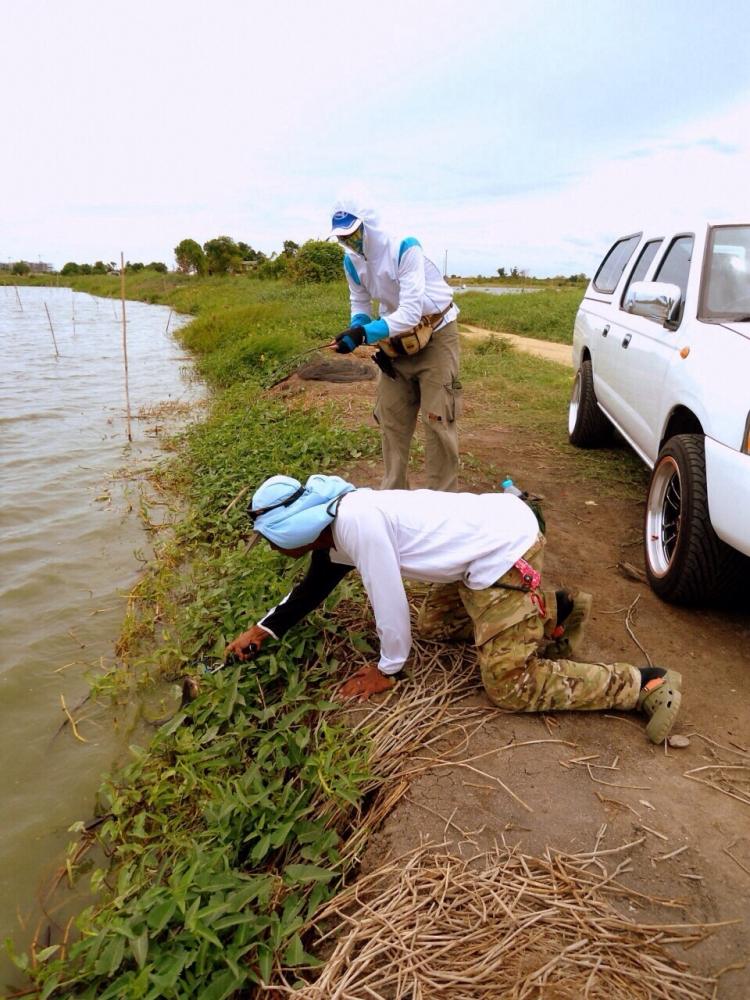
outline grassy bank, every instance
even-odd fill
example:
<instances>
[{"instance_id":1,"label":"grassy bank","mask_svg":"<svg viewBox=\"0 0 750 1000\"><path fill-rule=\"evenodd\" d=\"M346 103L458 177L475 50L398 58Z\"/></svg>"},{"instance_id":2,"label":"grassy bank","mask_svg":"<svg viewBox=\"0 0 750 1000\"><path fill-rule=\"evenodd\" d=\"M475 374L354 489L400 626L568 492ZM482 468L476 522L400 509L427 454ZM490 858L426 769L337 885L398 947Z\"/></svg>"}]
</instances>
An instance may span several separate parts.
<instances>
[{"instance_id":1,"label":"grassy bank","mask_svg":"<svg viewBox=\"0 0 750 1000\"><path fill-rule=\"evenodd\" d=\"M585 289L581 286L568 289L536 291L522 294L506 294L500 295L476 292L466 292L456 297L461 312L459 321L493 330L503 331L538 339L572 344L574 320Z\"/></svg>"}]
</instances>

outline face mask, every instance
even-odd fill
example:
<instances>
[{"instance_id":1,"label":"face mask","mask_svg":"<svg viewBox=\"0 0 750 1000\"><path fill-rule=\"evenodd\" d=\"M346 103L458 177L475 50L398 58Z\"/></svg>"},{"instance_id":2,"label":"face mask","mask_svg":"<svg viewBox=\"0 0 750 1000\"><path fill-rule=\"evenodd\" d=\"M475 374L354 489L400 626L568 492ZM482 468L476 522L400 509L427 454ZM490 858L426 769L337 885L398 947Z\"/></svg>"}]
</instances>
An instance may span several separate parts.
<instances>
[{"instance_id":1,"label":"face mask","mask_svg":"<svg viewBox=\"0 0 750 1000\"><path fill-rule=\"evenodd\" d=\"M363 256L364 228L363 224L347 236L339 236L338 239L340 243L358 254Z\"/></svg>"}]
</instances>

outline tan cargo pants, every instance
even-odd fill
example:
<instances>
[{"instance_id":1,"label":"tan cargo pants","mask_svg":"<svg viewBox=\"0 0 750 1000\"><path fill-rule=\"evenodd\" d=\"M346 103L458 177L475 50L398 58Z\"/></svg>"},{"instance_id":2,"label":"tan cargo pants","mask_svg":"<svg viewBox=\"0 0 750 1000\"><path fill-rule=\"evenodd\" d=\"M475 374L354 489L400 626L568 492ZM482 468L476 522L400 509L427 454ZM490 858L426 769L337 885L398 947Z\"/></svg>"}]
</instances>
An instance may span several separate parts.
<instances>
[{"instance_id":1,"label":"tan cargo pants","mask_svg":"<svg viewBox=\"0 0 750 1000\"><path fill-rule=\"evenodd\" d=\"M435 333L425 348L415 355L392 360L397 376L395 380L380 373L374 414L380 428L384 468L381 489L408 489L408 463L410 447L420 409L425 436L425 464L428 488L443 491L456 491L458 475L458 446L457 419L460 414L461 395L458 377L459 355L457 322L452 321Z\"/></svg>"},{"instance_id":2,"label":"tan cargo pants","mask_svg":"<svg viewBox=\"0 0 750 1000\"><path fill-rule=\"evenodd\" d=\"M580 710L611 709L630 710L636 707L640 688L640 674L637 668L627 663L581 663L569 660L548 660L538 655L538 647L549 640L556 621L556 603L554 591L543 592L546 614L542 616L528 593L495 585L484 590L470 590L461 583L432 586L418 617L418 631L423 637L439 639L467 639L473 631L484 687L491 702L506 710L527 712L571 709ZM545 540L541 535L523 558L541 572ZM497 582L519 586L521 582L519 571L513 567Z\"/></svg>"}]
</instances>

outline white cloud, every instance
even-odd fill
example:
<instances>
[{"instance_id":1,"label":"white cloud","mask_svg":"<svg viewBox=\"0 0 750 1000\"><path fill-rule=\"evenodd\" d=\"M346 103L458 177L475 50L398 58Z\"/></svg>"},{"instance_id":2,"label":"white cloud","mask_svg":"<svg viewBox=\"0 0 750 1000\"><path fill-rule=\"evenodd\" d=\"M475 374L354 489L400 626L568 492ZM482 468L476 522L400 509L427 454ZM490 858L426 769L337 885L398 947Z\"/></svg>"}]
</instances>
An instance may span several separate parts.
<instances>
[{"instance_id":1,"label":"white cloud","mask_svg":"<svg viewBox=\"0 0 750 1000\"><path fill-rule=\"evenodd\" d=\"M609 241L661 215L746 215L750 97L711 117L704 113L747 85L750 74L733 54L743 39L741 21L701 11L685 20L672 0L656 10L651 39L633 12L651 9L645 0L627 8L608 0L584 33L575 27L587 5L579 0L571 8L535 0L513 9L475 0L459 16L448 0L434 0L429 7L392 0L361 10L341 0L313 4L286 0L272 6L217 0L209 7L195 0L133 1L128 18L94 0L40 1L15 11L0 37L4 154L0 159L0 256L68 260L111 259L122 248L131 260L172 259L172 249L185 235L203 241L224 232L270 253L286 240L325 235L331 203L346 180L361 178L373 191L385 219L420 239L440 264L447 248L450 271L491 273L499 266L520 266L539 274L591 270ZM657 106L651 94L655 47L672 24L674 47L660 56L664 98ZM687 59L703 53L707 44L703 84ZM717 25L711 51L706 25Z\"/></svg>"},{"instance_id":2,"label":"white cloud","mask_svg":"<svg viewBox=\"0 0 750 1000\"><path fill-rule=\"evenodd\" d=\"M750 221L750 95L719 116L702 118L668 133L652 137L647 148L622 146L590 163L588 170L554 190L422 209L419 223L426 247L439 262L448 248L450 271L492 274L499 266L528 268L534 274L572 273L584 270L589 274L616 237L645 228L687 227L714 220ZM399 211L414 215L413 205L402 204Z\"/></svg>"}]
</instances>

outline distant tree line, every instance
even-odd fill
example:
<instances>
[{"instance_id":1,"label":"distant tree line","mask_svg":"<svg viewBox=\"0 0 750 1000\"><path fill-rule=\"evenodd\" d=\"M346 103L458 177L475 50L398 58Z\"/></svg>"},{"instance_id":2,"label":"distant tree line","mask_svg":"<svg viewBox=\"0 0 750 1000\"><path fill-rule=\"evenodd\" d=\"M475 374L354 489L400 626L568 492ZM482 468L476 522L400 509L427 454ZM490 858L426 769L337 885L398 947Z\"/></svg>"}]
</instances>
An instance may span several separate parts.
<instances>
[{"instance_id":1,"label":"distant tree line","mask_svg":"<svg viewBox=\"0 0 750 1000\"><path fill-rule=\"evenodd\" d=\"M310 240L301 245L291 240L284 240L281 253L274 252L269 256L242 241L236 241L228 236L219 236L200 245L195 239L185 238L174 248L177 269L180 273L212 276L216 275L243 274L258 278L287 278L297 283L326 282L343 278L342 249L335 243Z\"/></svg>"},{"instance_id":2,"label":"distant tree line","mask_svg":"<svg viewBox=\"0 0 750 1000\"><path fill-rule=\"evenodd\" d=\"M530 277L528 270L519 268L514 266L509 269L500 266L497 270L498 276L502 279L509 278L513 280L525 280ZM584 272L567 276L561 275L557 275L553 280L557 283L565 283L574 284L587 282L588 279ZM536 280L532 276L532 280Z\"/></svg>"},{"instance_id":3,"label":"distant tree line","mask_svg":"<svg viewBox=\"0 0 750 1000\"><path fill-rule=\"evenodd\" d=\"M60 271L61 275L74 275L79 274L83 275L98 274L119 274L119 266L113 261L106 263L97 260L93 265L86 263L67 262ZM154 261L148 264L127 261L125 267L126 272L135 272L147 269L162 273L166 273L168 269L166 263Z\"/></svg>"}]
</instances>

